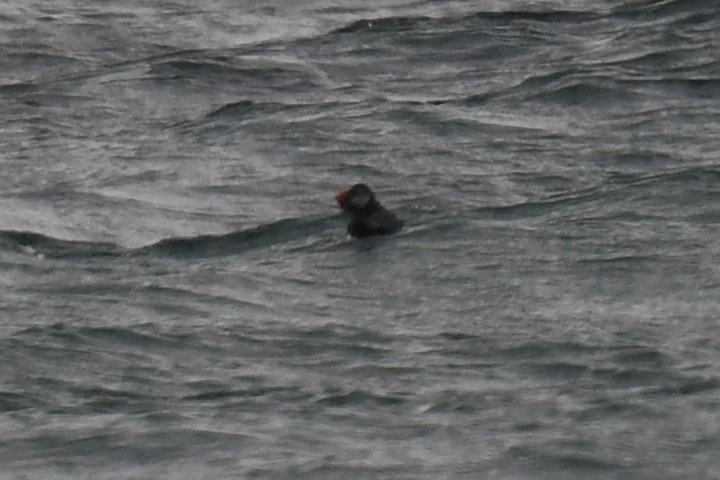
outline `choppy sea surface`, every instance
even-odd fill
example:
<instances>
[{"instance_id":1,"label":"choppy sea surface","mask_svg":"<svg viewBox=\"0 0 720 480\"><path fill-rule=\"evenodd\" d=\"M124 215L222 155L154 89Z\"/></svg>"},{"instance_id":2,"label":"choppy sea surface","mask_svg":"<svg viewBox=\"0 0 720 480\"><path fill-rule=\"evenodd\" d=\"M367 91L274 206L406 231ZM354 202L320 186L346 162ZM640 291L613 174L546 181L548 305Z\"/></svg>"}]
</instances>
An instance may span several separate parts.
<instances>
[{"instance_id":1,"label":"choppy sea surface","mask_svg":"<svg viewBox=\"0 0 720 480\"><path fill-rule=\"evenodd\" d=\"M248 0L103 2L60 0L0 3L0 479L720 479L720 9L716 2L695 0L619 1ZM333 199L335 192L363 180L407 225L398 236L351 240Z\"/></svg>"}]
</instances>

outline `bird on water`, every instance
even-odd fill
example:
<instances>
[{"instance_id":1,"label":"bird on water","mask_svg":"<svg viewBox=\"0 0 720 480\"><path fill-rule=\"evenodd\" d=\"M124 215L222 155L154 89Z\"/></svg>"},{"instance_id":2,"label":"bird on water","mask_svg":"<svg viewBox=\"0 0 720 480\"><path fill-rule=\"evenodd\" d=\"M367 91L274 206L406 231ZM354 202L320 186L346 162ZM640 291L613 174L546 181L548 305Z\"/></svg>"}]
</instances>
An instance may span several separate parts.
<instances>
[{"instance_id":1,"label":"bird on water","mask_svg":"<svg viewBox=\"0 0 720 480\"><path fill-rule=\"evenodd\" d=\"M335 199L343 211L351 214L351 220L346 230L352 237L363 238L375 235L381 235L394 234L402 228L404 223L392 212L388 210L377 200L373 191L365 183L358 183L347 189L343 189L336 194Z\"/></svg>"}]
</instances>

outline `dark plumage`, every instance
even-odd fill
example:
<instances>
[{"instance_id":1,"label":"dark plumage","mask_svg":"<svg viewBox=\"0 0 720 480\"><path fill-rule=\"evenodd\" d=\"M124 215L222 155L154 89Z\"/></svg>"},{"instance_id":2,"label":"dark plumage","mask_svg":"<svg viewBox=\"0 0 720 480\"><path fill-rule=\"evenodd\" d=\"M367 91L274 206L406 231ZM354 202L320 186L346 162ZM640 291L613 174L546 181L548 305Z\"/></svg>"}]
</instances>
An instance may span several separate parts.
<instances>
[{"instance_id":1,"label":"dark plumage","mask_svg":"<svg viewBox=\"0 0 720 480\"><path fill-rule=\"evenodd\" d=\"M360 183L354 185L348 189L338 192L335 198L341 208L353 216L347 228L348 234L360 238L376 235L392 234L397 232L403 227L403 222L393 213L383 207L377 200L373 192L367 185Z\"/></svg>"}]
</instances>

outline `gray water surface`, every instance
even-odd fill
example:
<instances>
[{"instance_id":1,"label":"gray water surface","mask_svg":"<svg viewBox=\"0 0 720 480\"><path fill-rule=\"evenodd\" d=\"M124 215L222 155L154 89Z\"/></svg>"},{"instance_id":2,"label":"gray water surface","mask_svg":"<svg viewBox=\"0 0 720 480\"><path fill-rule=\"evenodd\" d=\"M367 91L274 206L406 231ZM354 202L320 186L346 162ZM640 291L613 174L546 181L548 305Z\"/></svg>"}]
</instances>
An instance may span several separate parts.
<instances>
[{"instance_id":1,"label":"gray water surface","mask_svg":"<svg viewBox=\"0 0 720 480\"><path fill-rule=\"evenodd\" d=\"M719 479L720 466L720 280L718 236L720 223L720 16L713 2L679 0L603 2L355 1L80 2L61 1L0 4L0 471L2 479L650 479ZM407 225L399 235L358 241L349 238L333 198L337 190L363 180Z\"/></svg>"}]
</instances>

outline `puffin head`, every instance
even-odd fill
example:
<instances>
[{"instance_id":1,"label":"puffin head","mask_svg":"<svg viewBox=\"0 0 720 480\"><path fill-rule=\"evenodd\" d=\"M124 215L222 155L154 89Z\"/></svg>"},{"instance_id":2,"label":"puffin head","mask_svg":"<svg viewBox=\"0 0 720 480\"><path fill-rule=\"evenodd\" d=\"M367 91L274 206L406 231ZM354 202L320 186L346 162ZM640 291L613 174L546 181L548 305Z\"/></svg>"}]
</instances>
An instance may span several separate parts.
<instances>
[{"instance_id":1,"label":"puffin head","mask_svg":"<svg viewBox=\"0 0 720 480\"><path fill-rule=\"evenodd\" d=\"M347 189L342 190L337 193L335 198L339 205L343 210L355 213L362 212L371 208L376 202L374 194L370 188L365 183L358 183Z\"/></svg>"}]
</instances>

